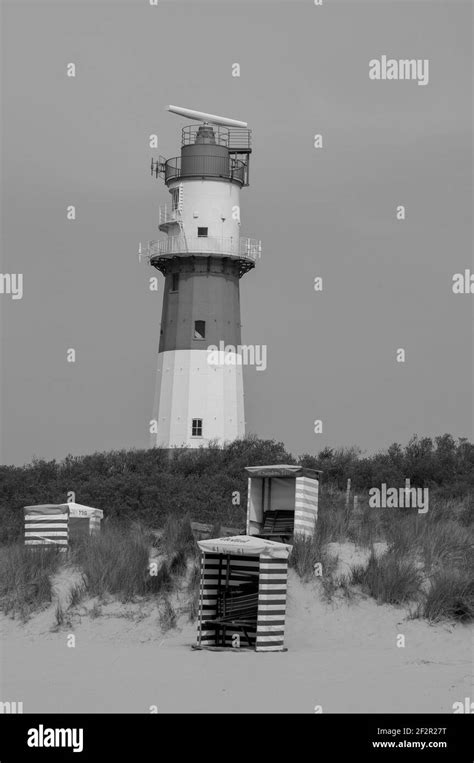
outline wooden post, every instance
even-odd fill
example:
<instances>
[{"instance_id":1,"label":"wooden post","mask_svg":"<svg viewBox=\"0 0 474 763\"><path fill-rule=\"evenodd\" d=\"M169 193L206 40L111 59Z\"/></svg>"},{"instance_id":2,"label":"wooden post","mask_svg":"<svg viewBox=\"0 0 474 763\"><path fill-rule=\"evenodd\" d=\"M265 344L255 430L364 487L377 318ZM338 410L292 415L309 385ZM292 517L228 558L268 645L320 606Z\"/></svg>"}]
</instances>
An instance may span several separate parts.
<instances>
[{"instance_id":1,"label":"wooden post","mask_svg":"<svg viewBox=\"0 0 474 763\"><path fill-rule=\"evenodd\" d=\"M345 505L347 509L349 505L351 486L351 479L349 478L348 477L346 490Z\"/></svg>"},{"instance_id":2,"label":"wooden post","mask_svg":"<svg viewBox=\"0 0 474 763\"><path fill-rule=\"evenodd\" d=\"M353 505L354 511L356 511L358 506L358 497L359 496L355 495L353 501Z\"/></svg>"}]
</instances>

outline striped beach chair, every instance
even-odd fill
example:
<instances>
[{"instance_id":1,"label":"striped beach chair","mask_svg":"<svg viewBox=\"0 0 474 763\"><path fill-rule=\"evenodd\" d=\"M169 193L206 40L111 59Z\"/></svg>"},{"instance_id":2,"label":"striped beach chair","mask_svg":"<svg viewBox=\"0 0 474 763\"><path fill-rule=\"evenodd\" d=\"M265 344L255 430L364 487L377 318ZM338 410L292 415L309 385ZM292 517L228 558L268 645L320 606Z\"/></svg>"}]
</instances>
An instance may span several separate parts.
<instances>
[{"instance_id":1,"label":"striped beach chair","mask_svg":"<svg viewBox=\"0 0 474 763\"><path fill-rule=\"evenodd\" d=\"M246 529L247 534L287 542L294 536L312 536L315 531L318 509L319 483L321 472L296 465L283 465L247 467L248 480L247 522Z\"/></svg>"},{"instance_id":2,"label":"striped beach chair","mask_svg":"<svg viewBox=\"0 0 474 763\"><path fill-rule=\"evenodd\" d=\"M199 541L198 545L202 552L197 649L253 648L257 651L285 651L284 639L287 587L288 561L291 546L266 539L241 535Z\"/></svg>"},{"instance_id":3,"label":"striped beach chair","mask_svg":"<svg viewBox=\"0 0 474 763\"><path fill-rule=\"evenodd\" d=\"M25 527L24 532L25 546L34 547L43 547L48 546L52 548L57 548L62 551L67 551L68 545L68 525L69 515L64 509L57 506L29 506L24 509L25 514L24 517Z\"/></svg>"},{"instance_id":4,"label":"striped beach chair","mask_svg":"<svg viewBox=\"0 0 474 763\"><path fill-rule=\"evenodd\" d=\"M29 547L56 547L63 551L67 551L71 541L81 537L85 537L99 533L103 516L102 510L71 502L62 504L49 504L24 507L24 535L25 545Z\"/></svg>"}]
</instances>

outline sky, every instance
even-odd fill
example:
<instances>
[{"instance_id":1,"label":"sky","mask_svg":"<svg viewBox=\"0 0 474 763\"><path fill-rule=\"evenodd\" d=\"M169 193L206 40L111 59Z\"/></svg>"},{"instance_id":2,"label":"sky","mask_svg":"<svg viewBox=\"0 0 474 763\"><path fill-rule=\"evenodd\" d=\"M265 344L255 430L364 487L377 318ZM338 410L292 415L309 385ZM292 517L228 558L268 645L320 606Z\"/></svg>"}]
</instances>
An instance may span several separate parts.
<instances>
[{"instance_id":1,"label":"sky","mask_svg":"<svg viewBox=\"0 0 474 763\"><path fill-rule=\"evenodd\" d=\"M369 454L414 435L473 437L473 294L452 294L452 275L474 268L472 252L472 77L471 4L467 2L324 0L320 8L311 1L265 2L160 0L155 8L146 0L95 2L3 1L2 78L1 273L23 274L23 299L0 293L0 463L22 465L34 457L49 459L112 449L148 447L157 361L163 286L151 293L148 279L157 273L137 258L138 243L158 238L158 206L170 199L163 183L149 176L150 157L179 155L183 119L166 112L168 103L247 121L254 133L249 186L241 194L242 235L262 239L263 253L255 269L241 279L242 343L267 346L267 369L244 368L246 432L282 441L293 454L317 453L323 448L356 445ZM369 60L382 57L429 60L429 82L369 80ZM76 206L76 221L66 220L67 206ZM406 220L396 220L397 205L406 206ZM149 135L158 134L158 150L149 148ZM69 62L76 64L76 78L65 76ZM314 278L323 278L323 292L314 292ZM76 363L66 362L69 348L76 349ZM314 148L314 135L322 134L323 148ZM405 363L396 362L399 348L405 349ZM231 76L234 63L240 63L240 77ZM322 432L314 433L314 421L322 420Z\"/></svg>"}]
</instances>

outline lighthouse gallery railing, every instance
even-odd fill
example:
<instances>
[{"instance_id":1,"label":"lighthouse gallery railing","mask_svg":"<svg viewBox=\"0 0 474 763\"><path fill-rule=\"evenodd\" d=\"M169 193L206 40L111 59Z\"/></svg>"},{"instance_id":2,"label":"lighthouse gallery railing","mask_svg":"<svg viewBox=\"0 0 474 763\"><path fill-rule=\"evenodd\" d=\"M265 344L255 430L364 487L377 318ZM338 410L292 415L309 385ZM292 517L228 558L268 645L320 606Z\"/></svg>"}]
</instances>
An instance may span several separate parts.
<instances>
[{"instance_id":1,"label":"lighthouse gallery railing","mask_svg":"<svg viewBox=\"0 0 474 763\"><path fill-rule=\"evenodd\" d=\"M232 157L227 157L208 155L194 155L186 158L185 168L182 167L182 157L174 157L166 161L164 165L164 172L165 184L179 177L217 177L232 180L242 184L246 183L246 167L243 162Z\"/></svg>"},{"instance_id":2,"label":"lighthouse gallery railing","mask_svg":"<svg viewBox=\"0 0 474 763\"><path fill-rule=\"evenodd\" d=\"M243 237L238 238L171 236L164 240L148 242L147 255L151 257L161 255L186 254L215 254L255 260L261 257L262 245L260 240Z\"/></svg>"}]
</instances>

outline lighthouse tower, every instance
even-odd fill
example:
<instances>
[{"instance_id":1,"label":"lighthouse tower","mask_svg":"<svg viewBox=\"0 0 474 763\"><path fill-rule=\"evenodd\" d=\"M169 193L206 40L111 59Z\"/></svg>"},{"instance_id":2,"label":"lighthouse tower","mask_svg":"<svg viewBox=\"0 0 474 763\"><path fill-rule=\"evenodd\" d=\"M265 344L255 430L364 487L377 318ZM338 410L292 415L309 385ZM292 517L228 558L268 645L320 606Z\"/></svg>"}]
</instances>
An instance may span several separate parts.
<instances>
[{"instance_id":1,"label":"lighthouse tower","mask_svg":"<svg viewBox=\"0 0 474 763\"><path fill-rule=\"evenodd\" d=\"M163 179L171 197L170 202L159 208L159 228L167 237L148 244L149 261L165 278L153 417L155 430L152 435L152 446L195 448L216 440L222 443L244 435L245 429L239 289L240 278L254 266L262 248L259 241L242 237L240 227L240 190L249 183L249 158L251 151L251 132L243 122L170 106L169 111L198 121L182 128L181 155L167 160L163 157L152 161L152 174Z\"/></svg>"}]
</instances>

